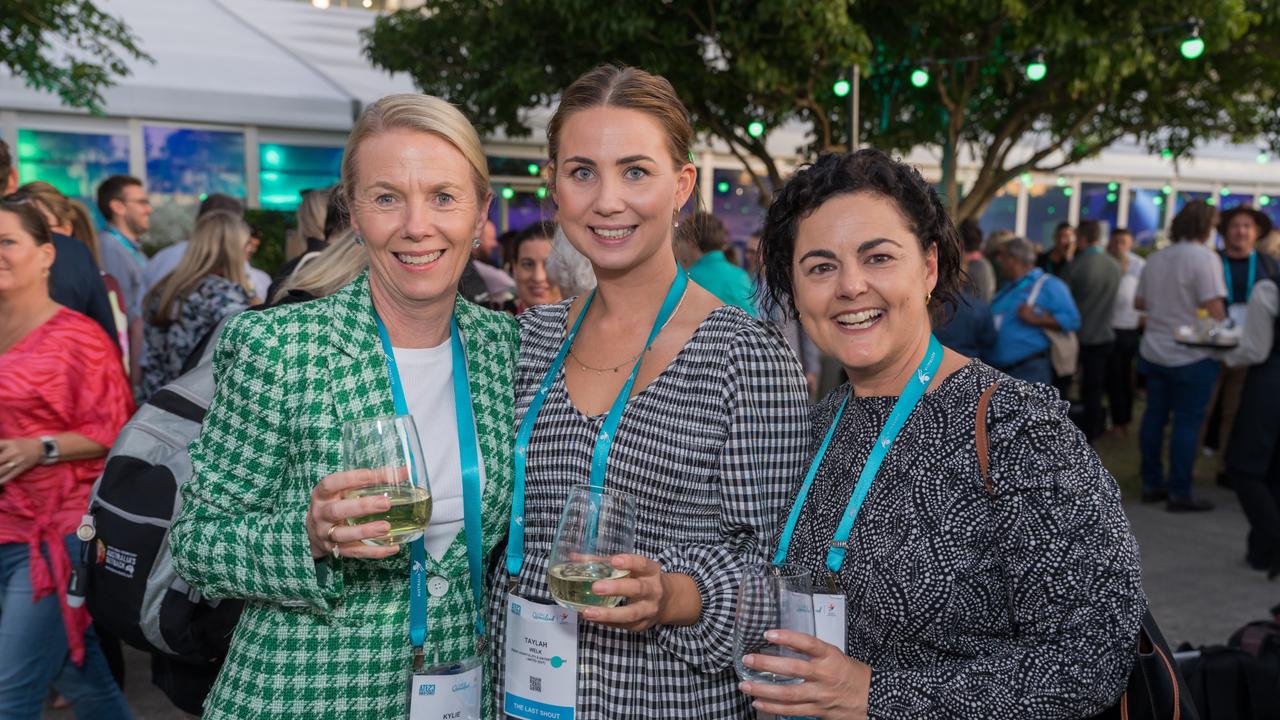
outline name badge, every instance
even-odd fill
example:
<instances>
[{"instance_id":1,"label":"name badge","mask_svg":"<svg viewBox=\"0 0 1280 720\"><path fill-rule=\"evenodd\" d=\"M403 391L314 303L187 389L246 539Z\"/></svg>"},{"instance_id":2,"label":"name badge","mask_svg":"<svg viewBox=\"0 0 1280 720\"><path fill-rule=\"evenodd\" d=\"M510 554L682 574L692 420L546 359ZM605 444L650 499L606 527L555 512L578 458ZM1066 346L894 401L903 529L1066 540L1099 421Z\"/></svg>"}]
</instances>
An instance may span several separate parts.
<instances>
[{"instance_id":1,"label":"name badge","mask_svg":"<svg viewBox=\"0 0 1280 720\"><path fill-rule=\"evenodd\" d=\"M411 674L409 690L409 720L481 720L482 667L479 658L471 657L460 662L447 665L431 667Z\"/></svg>"},{"instance_id":2,"label":"name badge","mask_svg":"<svg viewBox=\"0 0 1280 720\"><path fill-rule=\"evenodd\" d=\"M843 653L847 654L846 613L846 599L844 595L828 594L815 594L813 598L815 634L818 639L839 648Z\"/></svg>"},{"instance_id":3,"label":"name badge","mask_svg":"<svg viewBox=\"0 0 1280 720\"><path fill-rule=\"evenodd\" d=\"M1228 316L1239 330L1243 331L1247 317L1248 307L1247 303L1238 303L1228 306L1227 311Z\"/></svg>"},{"instance_id":4,"label":"name badge","mask_svg":"<svg viewBox=\"0 0 1280 720\"><path fill-rule=\"evenodd\" d=\"M577 613L554 604L540 604L508 593L506 605L504 714L524 720L574 720L576 707L578 660L577 633Z\"/></svg>"}]
</instances>

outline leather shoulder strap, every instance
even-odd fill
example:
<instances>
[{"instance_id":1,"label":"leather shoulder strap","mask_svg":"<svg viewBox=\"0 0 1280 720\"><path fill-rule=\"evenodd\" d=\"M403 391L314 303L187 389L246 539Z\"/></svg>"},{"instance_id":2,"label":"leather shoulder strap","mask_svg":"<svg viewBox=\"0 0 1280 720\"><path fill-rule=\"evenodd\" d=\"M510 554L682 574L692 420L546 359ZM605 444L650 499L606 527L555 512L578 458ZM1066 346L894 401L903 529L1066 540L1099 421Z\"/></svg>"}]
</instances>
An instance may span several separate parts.
<instances>
[{"instance_id":1,"label":"leather shoulder strap","mask_svg":"<svg viewBox=\"0 0 1280 720\"><path fill-rule=\"evenodd\" d=\"M975 431L976 447L980 473L985 490L990 496L994 497L994 489L990 479L989 470L989 447L986 416L991 397L1000 383L996 382L986 388L980 397L977 405Z\"/></svg>"}]
</instances>

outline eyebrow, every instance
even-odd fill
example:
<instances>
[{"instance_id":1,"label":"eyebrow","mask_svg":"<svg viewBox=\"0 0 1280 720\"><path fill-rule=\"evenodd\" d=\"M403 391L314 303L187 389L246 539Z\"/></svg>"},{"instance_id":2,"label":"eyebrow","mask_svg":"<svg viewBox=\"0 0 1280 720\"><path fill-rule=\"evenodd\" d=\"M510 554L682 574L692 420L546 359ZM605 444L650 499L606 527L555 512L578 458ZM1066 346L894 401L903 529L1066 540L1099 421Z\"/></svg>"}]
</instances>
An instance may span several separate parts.
<instances>
[{"instance_id":1,"label":"eyebrow","mask_svg":"<svg viewBox=\"0 0 1280 720\"><path fill-rule=\"evenodd\" d=\"M622 165L645 161L657 164L654 159L646 155L641 154L624 157L617 160L615 165ZM580 156L573 156L565 159L565 163L571 162L593 167L598 164L591 159Z\"/></svg>"},{"instance_id":2,"label":"eyebrow","mask_svg":"<svg viewBox=\"0 0 1280 720\"><path fill-rule=\"evenodd\" d=\"M432 185L427 189L431 192L435 192L443 190L456 190L465 186L450 181L445 180ZM383 188L399 192L401 190L400 186L390 182L382 180L371 182L367 189Z\"/></svg>"},{"instance_id":3,"label":"eyebrow","mask_svg":"<svg viewBox=\"0 0 1280 720\"><path fill-rule=\"evenodd\" d=\"M799 260L802 261L812 258L819 258L835 260L837 257L835 253L829 250L823 249L815 249L804 254Z\"/></svg>"},{"instance_id":4,"label":"eyebrow","mask_svg":"<svg viewBox=\"0 0 1280 720\"><path fill-rule=\"evenodd\" d=\"M891 244L902 249L902 245L896 241L888 238L878 238L864 242L858 246L857 252L860 254L871 250L883 244Z\"/></svg>"}]
</instances>

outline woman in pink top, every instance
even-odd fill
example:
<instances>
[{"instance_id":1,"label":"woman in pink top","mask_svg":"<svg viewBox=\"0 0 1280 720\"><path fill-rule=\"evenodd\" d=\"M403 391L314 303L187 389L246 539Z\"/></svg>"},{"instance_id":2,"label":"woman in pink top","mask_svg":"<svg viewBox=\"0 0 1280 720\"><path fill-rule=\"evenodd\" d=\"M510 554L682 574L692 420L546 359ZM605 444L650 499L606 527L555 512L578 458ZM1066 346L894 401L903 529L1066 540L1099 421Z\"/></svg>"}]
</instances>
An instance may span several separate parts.
<instances>
[{"instance_id":1,"label":"woman in pink top","mask_svg":"<svg viewBox=\"0 0 1280 720\"><path fill-rule=\"evenodd\" d=\"M46 221L29 201L0 199L0 718L40 718L42 702L51 684L70 700L78 718L131 718L128 706L111 676L85 611L68 607L66 593L72 558L79 545L73 533L86 509L92 482L101 472L104 455L135 408L117 350L99 324L50 300L47 280L55 253Z\"/></svg>"}]
</instances>

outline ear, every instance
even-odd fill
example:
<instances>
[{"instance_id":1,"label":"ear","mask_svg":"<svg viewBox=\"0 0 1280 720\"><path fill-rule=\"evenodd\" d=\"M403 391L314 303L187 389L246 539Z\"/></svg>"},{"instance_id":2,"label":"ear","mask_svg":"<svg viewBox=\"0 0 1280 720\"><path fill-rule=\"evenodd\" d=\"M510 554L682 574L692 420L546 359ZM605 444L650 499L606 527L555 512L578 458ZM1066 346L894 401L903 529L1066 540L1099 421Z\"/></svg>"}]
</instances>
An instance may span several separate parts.
<instances>
[{"instance_id":1,"label":"ear","mask_svg":"<svg viewBox=\"0 0 1280 720\"><path fill-rule=\"evenodd\" d=\"M53 243L51 242L38 246L41 257L41 268L45 271L49 271L56 260L56 249Z\"/></svg>"},{"instance_id":2,"label":"ear","mask_svg":"<svg viewBox=\"0 0 1280 720\"><path fill-rule=\"evenodd\" d=\"M479 211L472 235L473 238L479 237L483 230L485 224L489 218L489 211L494 197L492 192L488 190L479 205Z\"/></svg>"},{"instance_id":3,"label":"ear","mask_svg":"<svg viewBox=\"0 0 1280 720\"><path fill-rule=\"evenodd\" d=\"M675 201L675 208L677 212L684 207L697 184L698 171L696 166L692 163L686 163L681 166L677 172L677 181Z\"/></svg>"},{"instance_id":4,"label":"ear","mask_svg":"<svg viewBox=\"0 0 1280 720\"><path fill-rule=\"evenodd\" d=\"M926 292L931 293L936 287L938 279L938 246L935 242L925 252L924 257L926 272L925 276Z\"/></svg>"}]
</instances>

